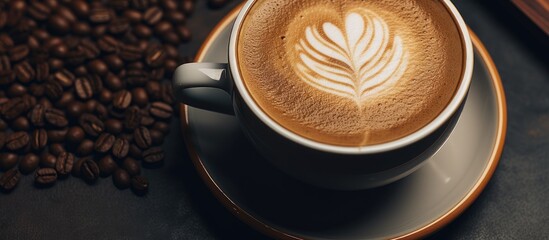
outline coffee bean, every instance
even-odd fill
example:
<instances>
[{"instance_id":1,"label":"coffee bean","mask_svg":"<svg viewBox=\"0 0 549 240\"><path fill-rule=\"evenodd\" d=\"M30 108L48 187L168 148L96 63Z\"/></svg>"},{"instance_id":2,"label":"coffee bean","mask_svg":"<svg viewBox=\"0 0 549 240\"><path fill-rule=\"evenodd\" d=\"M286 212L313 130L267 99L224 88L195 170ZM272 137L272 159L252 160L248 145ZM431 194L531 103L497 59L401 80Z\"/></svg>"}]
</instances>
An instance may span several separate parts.
<instances>
[{"instance_id":1,"label":"coffee bean","mask_svg":"<svg viewBox=\"0 0 549 240\"><path fill-rule=\"evenodd\" d=\"M170 128L169 124L162 122L161 122L158 121L153 124L153 129L157 130L165 134L168 134L170 130Z\"/></svg>"},{"instance_id":2,"label":"coffee bean","mask_svg":"<svg viewBox=\"0 0 549 240\"><path fill-rule=\"evenodd\" d=\"M90 34L91 30L91 28L89 24L85 22L76 22L72 24L72 32L75 34L85 36Z\"/></svg>"},{"instance_id":3,"label":"coffee bean","mask_svg":"<svg viewBox=\"0 0 549 240\"><path fill-rule=\"evenodd\" d=\"M89 113L93 113L97 107L97 106L99 103L97 100L93 99L89 100L85 103L85 111Z\"/></svg>"},{"instance_id":4,"label":"coffee bean","mask_svg":"<svg viewBox=\"0 0 549 240\"><path fill-rule=\"evenodd\" d=\"M95 73L101 76L105 76L108 72L108 68L106 64L102 61L97 59L96 60L92 60L87 66L90 72L91 72Z\"/></svg>"},{"instance_id":5,"label":"coffee bean","mask_svg":"<svg viewBox=\"0 0 549 240\"><path fill-rule=\"evenodd\" d=\"M150 113L153 116L162 119L167 119L171 117L173 112L173 108L169 105L165 103L161 102L155 102L151 104Z\"/></svg>"},{"instance_id":6,"label":"coffee bean","mask_svg":"<svg viewBox=\"0 0 549 240\"><path fill-rule=\"evenodd\" d=\"M100 175L103 177L107 177L111 175L118 167L116 163L110 155L105 155L107 156L102 157L98 163L98 166L100 171Z\"/></svg>"},{"instance_id":7,"label":"coffee bean","mask_svg":"<svg viewBox=\"0 0 549 240\"><path fill-rule=\"evenodd\" d=\"M66 111L68 115L68 116L74 119L78 119L82 114L84 111L84 104L80 103L82 102L76 102L76 101L71 103L66 107Z\"/></svg>"},{"instance_id":8,"label":"coffee bean","mask_svg":"<svg viewBox=\"0 0 549 240\"><path fill-rule=\"evenodd\" d=\"M154 145L161 145L163 143L164 139L164 134L161 132L153 129L149 131L150 133L151 138L153 146Z\"/></svg>"},{"instance_id":9,"label":"coffee bean","mask_svg":"<svg viewBox=\"0 0 549 240\"><path fill-rule=\"evenodd\" d=\"M33 153L29 153L27 154L21 158L19 165L19 169L23 174L27 174L33 172L38 166L40 161L39 156Z\"/></svg>"},{"instance_id":10,"label":"coffee bean","mask_svg":"<svg viewBox=\"0 0 549 240\"><path fill-rule=\"evenodd\" d=\"M99 168L95 162L90 158L89 158L84 161L80 167L80 170L82 178L89 183L92 183L96 181L100 173Z\"/></svg>"},{"instance_id":11,"label":"coffee bean","mask_svg":"<svg viewBox=\"0 0 549 240\"><path fill-rule=\"evenodd\" d=\"M69 2L71 5L71 7L75 14L81 17L86 17L89 15L90 9L90 8L87 2L83 0L73 0Z\"/></svg>"},{"instance_id":12,"label":"coffee bean","mask_svg":"<svg viewBox=\"0 0 549 240\"><path fill-rule=\"evenodd\" d=\"M170 82L165 82L161 84L162 96L162 100L163 102L171 105L175 102L173 94L173 90L172 85Z\"/></svg>"},{"instance_id":13,"label":"coffee bean","mask_svg":"<svg viewBox=\"0 0 549 240\"><path fill-rule=\"evenodd\" d=\"M20 82L24 83L28 83L35 78L35 71L28 61L25 61L20 63L15 66L14 71L15 75Z\"/></svg>"},{"instance_id":14,"label":"coffee bean","mask_svg":"<svg viewBox=\"0 0 549 240\"><path fill-rule=\"evenodd\" d=\"M103 89L99 94L99 96L98 97L100 102L106 104L110 103L113 99L113 94L110 90L106 89Z\"/></svg>"},{"instance_id":15,"label":"coffee bean","mask_svg":"<svg viewBox=\"0 0 549 240\"><path fill-rule=\"evenodd\" d=\"M142 159L142 151L138 146L134 144L130 144L129 152L129 156L130 156L135 159Z\"/></svg>"},{"instance_id":16,"label":"coffee bean","mask_svg":"<svg viewBox=\"0 0 549 240\"><path fill-rule=\"evenodd\" d=\"M150 81L146 83L146 87L145 88L148 94L149 98L153 99L154 100L160 100L162 96L161 95L161 87L160 83L152 81Z\"/></svg>"},{"instance_id":17,"label":"coffee bean","mask_svg":"<svg viewBox=\"0 0 549 240\"><path fill-rule=\"evenodd\" d=\"M111 21L112 20L112 16L110 11L107 9L98 7L96 8L91 9L89 18L90 22L94 23L95 24L107 23Z\"/></svg>"},{"instance_id":18,"label":"coffee bean","mask_svg":"<svg viewBox=\"0 0 549 240\"><path fill-rule=\"evenodd\" d=\"M131 93L132 95L132 103L137 105L140 107L144 107L148 104L149 100L147 93L147 92L144 88L140 87L138 88L137 88L132 89Z\"/></svg>"},{"instance_id":19,"label":"coffee bean","mask_svg":"<svg viewBox=\"0 0 549 240\"><path fill-rule=\"evenodd\" d=\"M125 189L129 187L130 187L131 182L131 178L127 171L123 169L117 169L114 173L112 177L113 178L113 182L116 187L120 189Z\"/></svg>"},{"instance_id":20,"label":"coffee bean","mask_svg":"<svg viewBox=\"0 0 549 240\"><path fill-rule=\"evenodd\" d=\"M187 15L191 15L194 10L194 4L193 0L184 0L181 5L181 10Z\"/></svg>"},{"instance_id":21,"label":"coffee bean","mask_svg":"<svg viewBox=\"0 0 549 240\"><path fill-rule=\"evenodd\" d=\"M133 33L138 37L143 38L141 39L146 39L150 38L153 34L151 28L143 24L138 24L140 25L136 25L133 29Z\"/></svg>"},{"instance_id":22,"label":"coffee bean","mask_svg":"<svg viewBox=\"0 0 549 240\"><path fill-rule=\"evenodd\" d=\"M145 10L149 5L149 0L131 0L131 5L135 8L139 10Z\"/></svg>"},{"instance_id":23,"label":"coffee bean","mask_svg":"<svg viewBox=\"0 0 549 240\"><path fill-rule=\"evenodd\" d=\"M117 91L122 89L125 88L124 82L117 76L113 74L108 74L105 82L107 87L112 91Z\"/></svg>"},{"instance_id":24,"label":"coffee bean","mask_svg":"<svg viewBox=\"0 0 549 240\"><path fill-rule=\"evenodd\" d=\"M119 56L123 59L130 62L139 60L142 56L142 50L137 47L130 45L123 45L120 47L120 51Z\"/></svg>"},{"instance_id":25,"label":"coffee bean","mask_svg":"<svg viewBox=\"0 0 549 240\"><path fill-rule=\"evenodd\" d=\"M60 34L64 34L68 32L71 28L70 22L64 17L60 15L54 15L48 19L48 26L55 32Z\"/></svg>"},{"instance_id":26,"label":"coffee bean","mask_svg":"<svg viewBox=\"0 0 549 240\"><path fill-rule=\"evenodd\" d=\"M49 78L50 72L50 67L48 63L44 62L41 62L36 64L36 80L40 82L44 81Z\"/></svg>"},{"instance_id":27,"label":"coffee bean","mask_svg":"<svg viewBox=\"0 0 549 240\"><path fill-rule=\"evenodd\" d=\"M6 172L1 176L0 177L0 188L4 191L10 191L17 186L21 176L20 172L16 169L13 169Z\"/></svg>"},{"instance_id":28,"label":"coffee bean","mask_svg":"<svg viewBox=\"0 0 549 240\"><path fill-rule=\"evenodd\" d=\"M148 128L144 127L140 127L134 130L134 140L136 144L136 145L142 149L147 149L152 145L152 141L150 133Z\"/></svg>"},{"instance_id":29,"label":"coffee bean","mask_svg":"<svg viewBox=\"0 0 549 240\"><path fill-rule=\"evenodd\" d=\"M126 32L130 29L130 24L128 20L122 17L123 18L117 18L111 22L108 29L111 34L117 35L122 34Z\"/></svg>"},{"instance_id":30,"label":"coffee bean","mask_svg":"<svg viewBox=\"0 0 549 240\"><path fill-rule=\"evenodd\" d=\"M94 146L94 142L88 139L86 139L82 141L75 151L76 155L81 157L89 155L93 152Z\"/></svg>"},{"instance_id":31,"label":"coffee bean","mask_svg":"<svg viewBox=\"0 0 549 240\"><path fill-rule=\"evenodd\" d=\"M99 48L104 52L107 53L113 53L117 51L119 46L119 45L118 41L114 38L110 36L104 36L100 39L99 39L97 43Z\"/></svg>"},{"instance_id":32,"label":"coffee bean","mask_svg":"<svg viewBox=\"0 0 549 240\"><path fill-rule=\"evenodd\" d=\"M51 10L49 6L44 3L36 1L29 5L28 12L30 16L37 20L46 20L51 13Z\"/></svg>"},{"instance_id":33,"label":"coffee bean","mask_svg":"<svg viewBox=\"0 0 549 240\"><path fill-rule=\"evenodd\" d=\"M184 26L178 26L176 29L178 35L183 42L188 42L192 39L192 35L190 29L188 27Z\"/></svg>"},{"instance_id":34,"label":"coffee bean","mask_svg":"<svg viewBox=\"0 0 549 240\"><path fill-rule=\"evenodd\" d=\"M84 114L80 117L79 122L80 126L82 127L87 134L93 137L96 137L104 131L104 123L99 119L95 116L90 114Z\"/></svg>"},{"instance_id":35,"label":"coffee bean","mask_svg":"<svg viewBox=\"0 0 549 240\"><path fill-rule=\"evenodd\" d=\"M59 43L51 42L51 39L49 43L49 44L53 46L50 49L50 51L53 55L54 56L61 58L67 57L66 56L69 51L69 50L68 46L59 39ZM57 38L54 39L57 40Z\"/></svg>"},{"instance_id":36,"label":"coffee bean","mask_svg":"<svg viewBox=\"0 0 549 240\"><path fill-rule=\"evenodd\" d=\"M23 85L19 83L12 83L8 89L7 90L6 95L11 98L20 97L25 94L27 93L27 88Z\"/></svg>"},{"instance_id":37,"label":"coffee bean","mask_svg":"<svg viewBox=\"0 0 549 240\"><path fill-rule=\"evenodd\" d=\"M77 126L74 126L69 128L67 133L66 136L66 140L71 144L77 144L81 143L84 139L85 137L85 133L83 129L81 127Z\"/></svg>"},{"instance_id":38,"label":"coffee bean","mask_svg":"<svg viewBox=\"0 0 549 240\"><path fill-rule=\"evenodd\" d=\"M64 67L64 63L61 59L55 58L50 58L48 61L49 67L50 65L50 70L53 71L59 70L63 68ZM72 61L76 60L78 59L69 59ZM71 57L75 57L73 53Z\"/></svg>"},{"instance_id":39,"label":"coffee bean","mask_svg":"<svg viewBox=\"0 0 549 240\"><path fill-rule=\"evenodd\" d=\"M59 83L62 86L66 88L72 86L74 82L75 77L74 74L66 69L63 69L57 72L53 75L53 79Z\"/></svg>"},{"instance_id":40,"label":"coffee bean","mask_svg":"<svg viewBox=\"0 0 549 240\"><path fill-rule=\"evenodd\" d=\"M59 143L49 144L49 153L50 153L57 157L58 156L62 153L66 151L63 145Z\"/></svg>"},{"instance_id":41,"label":"coffee bean","mask_svg":"<svg viewBox=\"0 0 549 240\"><path fill-rule=\"evenodd\" d=\"M32 140L31 142L33 149L38 150L42 149L46 146L48 142L48 138L47 133L45 129L35 129L33 132L32 136Z\"/></svg>"},{"instance_id":42,"label":"coffee bean","mask_svg":"<svg viewBox=\"0 0 549 240\"><path fill-rule=\"evenodd\" d=\"M106 131L111 133L114 134L118 134L122 132L124 127L121 121L114 119L108 119L105 123L105 127Z\"/></svg>"},{"instance_id":43,"label":"coffee bean","mask_svg":"<svg viewBox=\"0 0 549 240\"><path fill-rule=\"evenodd\" d=\"M20 116L21 114L27 110L27 107L22 98L15 98L11 99L2 105L1 112L2 116L7 120L11 120L16 118Z\"/></svg>"},{"instance_id":44,"label":"coffee bean","mask_svg":"<svg viewBox=\"0 0 549 240\"><path fill-rule=\"evenodd\" d=\"M30 123L27 118L21 116L12 121L11 126L12 130L15 131L29 131L31 126L30 127Z\"/></svg>"},{"instance_id":45,"label":"coffee bean","mask_svg":"<svg viewBox=\"0 0 549 240\"><path fill-rule=\"evenodd\" d=\"M0 85L5 85L9 84L13 82L15 78L15 73L10 70L3 70L1 71L0 72Z\"/></svg>"},{"instance_id":46,"label":"coffee bean","mask_svg":"<svg viewBox=\"0 0 549 240\"><path fill-rule=\"evenodd\" d=\"M76 79L75 86L75 90L79 98L85 100L90 99L94 94L92 84L89 78L87 77L81 77Z\"/></svg>"},{"instance_id":47,"label":"coffee bean","mask_svg":"<svg viewBox=\"0 0 549 240\"><path fill-rule=\"evenodd\" d=\"M101 52L100 49L96 43L88 39L83 39L80 44L82 45L80 46L82 50L82 51L87 59L94 59L98 57Z\"/></svg>"},{"instance_id":48,"label":"coffee bean","mask_svg":"<svg viewBox=\"0 0 549 240\"><path fill-rule=\"evenodd\" d=\"M167 54L162 46L158 44L150 44L146 50L146 54L145 59L146 62L150 67L155 68L163 65L164 64L167 57Z\"/></svg>"},{"instance_id":49,"label":"coffee bean","mask_svg":"<svg viewBox=\"0 0 549 240\"><path fill-rule=\"evenodd\" d=\"M51 80L47 80L45 86L45 92L48 97L55 100L55 99L59 99L63 93L63 88L61 84L57 81Z\"/></svg>"},{"instance_id":50,"label":"coffee bean","mask_svg":"<svg viewBox=\"0 0 549 240\"><path fill-rule=\"evenodd\" d=\"M115 137L111 134L107 133L103 133L100 135L99 136L94 144L94 150L97 152L101 153L105 153L109 151L112 147L115 141Z\"/></svg>"},{"instance_id":51,"label":"coffee bean","mask_svg":"<svg viewBox=\"0 0 549 240\"><path fill-rule=\"evenodd\" d=\"M184 24L186 20L186 15L178 11L172 11L167 14L167 18L175 24Z\"/></svg>"},{"instance_id":52,"label":"coffee bean","mask_svg":"<svg viewBox=\"0 0 549 240\"><path fill-rule=\"evenodd\" d=\"M160 21L162 19L163 15L163 11L158 7L153 7L151 8L150 8L144 13L143 18L147 24L148 23L150 25L154 25Z\"/></svg>"},{"instance_id":53,"label":"coffee bean","mask_svg":"<svg viewBox=\"0 0 549 240\"><path fill-rule=\"evenodd\" d=\"M56 164L55 167L56 170L59 175L68 175L72 170L75 158L73 154L68 152L62 152L57 158Z\"/></svg>"},{"instance_id":54,"label":"coffee bean","mask_svg":"<svg viewBox=\"0 0 549 240\"><path fill-rule=\"evenodd\" d=\"M129 130L133 130L138 127L139 127L141 120L141 116L139 108L135 106L131 106L133 107L128 108L125 114L125 119L124 124L125 128Z\"/></svg>"},{"instance_id":55,"label":"coffee bean","mask_svg":"<svg viewBox=\"0 0 549 240\"><path fill-rule=\"evenodd\" d=\"M24 148L29 144L30 140L29 134L26 132L21 131L17 132L14 132L9 134L7 137L5 145L8 150L15 151Z\"/></svg>"},{"instance_id":56,"label":"coffee bean","mask_svg":"<svg viewBox=\"0 0 549 240\"><path fill-rule=\"evenodd\" d=\"M131 176L139 175L141 173L141 169L138 162L132 158L129 158L129 157L123 160L125 161L122 162L122 166L129 174Z\"/></svg>"},{"instance_id":57,"label":"coffee bean","mask_svg":"<svg viewBox=\"0 0 549 240\"><path fill-rule=\"evenodd\" d=\"M167 21L162 21L155 24L154 29L155 32L160 35L167 33L173 30L173 27L171 23Z\"/></svg>"},{"instance_id":58,"label":"coffee bean","mask_svg":"<svg viewBox=\"0 0 549 240\"><path fill-rule=\"evenodd\" d=\"M118 92L114 95L113 104L113 106L117 108L118 109L124 109L128 108L132 101L132 95L129 91L125 90L122 90Z\"/></svg>"},{"instance_id":59,"label":"coffee bean","mask_svg":"<svg viewBox=\"0 0 549 240\"><path fill-rule=\"evenodd\" d=\"M30 51L29 47L25 45L17 45L9 50L9 57L12 62L18 62L22 60L27 57Z\"/></svg>"},{"instance_id":60,"label":"coffee bean","mask_svg":"<svg viewBox=\"0 0 549 240\"><path fill-rule=\"evenodd\" d=\"M153 147L146 150L142 152L144 162L148 163L149 164L156 164L162 162L164 159L164 152L161 147Z\"/></svg>"},{"instance_id":61,"label":"coffee bean","mask_svg":"<svg viewBox=\"0 0 549 240\"><path fill-rule=\"evenodd\" d=\"M19 158L17 154L11 153L4 153L0 154L0 170L1 170L5 171L10 169L17 165Z\"/></svg>"},{"instance_id":62,"label":"coffee bean","mask_svg":"<svg viewBox=\"0 0 549 240\"><path fill-rule=\"evenodd\" d=\"M148 127L153 125L155 123L155 119L151 117L147 110L143 111L142 110L142 115L140 123L141 125L146 126Z\"/></svg>"},{"instance_id":63,"label":"coffee bean","mask_svg":"<svg viewBox=\"0 0 549 240\"><path fill-rule=\"evenodd\" d=\"M73 23L77 21L77 18L72 11L68 8L64 6L60 6L62 7L56 8L57 13L60 16L64 18L71 23ZM57 2L58 1L54 0L55 1Z\"/></svg>"},{"instance_id":64,"label":"coffee bean","mask_svg":"<svg viewBox=\"0 0 549 240\"><path fill-rule=\"evenodd\" d=\"M114 143L112 148L112 152L113 156L117 157L117 158L121 159L127 156L130 148L130 144L128 140L124 138L117 138Z\"/></svg>"},{"instance_id":65,"label":"coffee bean","mask_svg":"<svg viewBox=\"0 0 549 240\"><path fill-rule=\"evenodd\" d=\"M44 110L44 115L46 122L53 126L58 127L65 127L68 125L68 121L66 117L64 112L60 110L52 108L48 108Z\"/></svg>"},{"instance_id":66,"label":"coffee bean","mask_svg":"<svg viewBox=\"0 0 549 240\"><path fill-rule=\"evenodd\" d=\"M54 184L57 179L57 173L55 169L53 168L41 168L36 172L35 177L35 183L41 186L51 185Z\"/></svg>"},{"instance_id":67,"label":"coffee bean","mask_svg":"<svg viewBox=\"0 0 549 240\"><path fill-rule=\"evenodd\" d=\"M142 70L143 67L135 67L137 68L129 69L127 72L125 79L129 85L135 87L139 87L144 86L147 82L149 77L148 73Z\"/></svg>"},{"instance_id":68,"label":"coffee bean","mask_svg":"<svg viewBox=\"0 0 549 240\"><path fill-rule=\"evenodd\" d=\"M133 176L131 182L131 187L133 192L138 195L145 195L148 191L149 186L149 182L148 179L142 176Z\"/></svg>"},{"instance_id":69,"label":"coffee bean","mask_svg":"<svg viewBox=\"0 0 549 240\"><path fill-rule=\"evenodd\" d=\"M65 141L68 130L67 128L62 128L64 129L56 129L48 130L47 133L48 138L48 142L53 143L58 143L63 142Z\"/></svg>"},{"instance_id":70,"label":"coffee bean","mask_svg":"<svg viewBox=\"0 0 549 240\"><path fill-rule=\"evenodd\" d=\"M113 54L105 57L104 56L104 60L108 67L111 71L116 72L120 71L124 66L124 62L123 61L119 56Z\"/></svg>"},{"instance_id":71,"label":"coffee bean","mask_svg":"<svg viewBox=\"0 0 549 240\"><path fill-rule=\"evenodd\" d=\"M39 165L42 167L49 168L54 168L56 164L57 159L54 155L47 152L43 152L40 157L40 161Z\"/></svg>"}]
</instances>

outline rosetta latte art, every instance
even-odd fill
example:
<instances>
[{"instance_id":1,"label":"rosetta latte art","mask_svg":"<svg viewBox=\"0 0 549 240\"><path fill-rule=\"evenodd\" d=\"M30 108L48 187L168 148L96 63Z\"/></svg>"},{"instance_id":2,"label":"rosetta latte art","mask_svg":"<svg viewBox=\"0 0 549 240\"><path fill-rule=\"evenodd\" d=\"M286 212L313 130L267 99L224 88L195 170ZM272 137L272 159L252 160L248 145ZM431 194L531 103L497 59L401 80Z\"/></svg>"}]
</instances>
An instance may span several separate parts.
<instances>
[{"instance_id":1,"label":"rosetta latte art","mask_svg":"<svg viewBox=\"0 0 549 240\"><path fill-rule=\"evenodd\" d=\"M328 22L322 24L322 29L310 26L305 29L305 36L297 43L295 48L298 52L299 62L295 65L297 74L308 84L322 91L354 100L359 106L366 99L391 87L401 78L407 66L408 56L404 49L402 40L398 35L391 38L387 24L377 14L367 11L349 12L345 18L344 25L345 29L341 29L332 23Z\"/></svg>"}]
</instances>

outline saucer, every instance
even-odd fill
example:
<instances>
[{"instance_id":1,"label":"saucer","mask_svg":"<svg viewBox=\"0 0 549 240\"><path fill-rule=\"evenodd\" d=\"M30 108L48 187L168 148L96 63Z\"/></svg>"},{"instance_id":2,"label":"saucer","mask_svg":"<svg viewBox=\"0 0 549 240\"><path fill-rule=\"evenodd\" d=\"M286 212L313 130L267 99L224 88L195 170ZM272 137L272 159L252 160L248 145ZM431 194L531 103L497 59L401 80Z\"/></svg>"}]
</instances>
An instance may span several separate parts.
<instances>
[{"instance_id":1,"label":"saucer","mask_svg":"<svg viewBox=\"0 0 549 240\"><path fill-rule=\"evenodd\" d=\"M494 64L487 51L475 34L470 32L475 48L475 68L470 92L457 126L443 147L418 170L406 178L389 185L369 190L349 192L321 189L300 182L277 170L259 155L241 132L237 119L233 116L198 109L182 105L181 112L183 134L192 160L201 176L218 200L237 217L257 230L271 237L282 239L361 239L420 238L433 233L449 223L465 210L480 195L496 168L503 148L507 123L506 105L502 84ZM227 62L228 42L232 24L240 9L235 9L217 26L205 42L197 56L197 62Z\"/></svg>"}]
</instances>

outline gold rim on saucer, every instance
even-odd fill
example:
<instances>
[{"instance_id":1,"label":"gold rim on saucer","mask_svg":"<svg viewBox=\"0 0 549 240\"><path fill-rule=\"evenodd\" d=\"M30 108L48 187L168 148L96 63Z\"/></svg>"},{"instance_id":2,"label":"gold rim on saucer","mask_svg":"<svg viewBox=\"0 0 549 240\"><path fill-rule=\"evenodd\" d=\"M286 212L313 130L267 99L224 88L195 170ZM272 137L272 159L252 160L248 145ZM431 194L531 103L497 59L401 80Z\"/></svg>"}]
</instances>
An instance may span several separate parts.
<instances>
[{"instance_id":1,"label":"gold rim on saucer","mask_svg":"<svg viewBox=\"0 0 549 240\"><path fill-rule=\"evenodd\" d=\"M499 162L503 148L505 140L507 125L507 109L503 86L498 72L494 63L487 50L476 34L470 30L471 39L477 52L483 60L494 85L497 100L498 118L497 132L495 142L487 165L480 177L469 192L451 209L438 218L420 228L397 237L394 239L416 239L424 237L431 234L445 226L455 219L462 213L474 202L490 180ZM218 200L233 214L248 225L261 232L269 236L279 239L303 239L303 238L291 235L268 225L262 222L241 208L226 195L213 179L203 163L191 142L190 132L188 131L189 123L187 105L181 104L180 109L182 131L191 159L203 180ZM213 30L204 42L195 58L195 62L201 62L205 56L205 54L218 36L237 16L242 6L242 4L233 10L225 17L221 21Z\"/></svg>"}]
</instances>

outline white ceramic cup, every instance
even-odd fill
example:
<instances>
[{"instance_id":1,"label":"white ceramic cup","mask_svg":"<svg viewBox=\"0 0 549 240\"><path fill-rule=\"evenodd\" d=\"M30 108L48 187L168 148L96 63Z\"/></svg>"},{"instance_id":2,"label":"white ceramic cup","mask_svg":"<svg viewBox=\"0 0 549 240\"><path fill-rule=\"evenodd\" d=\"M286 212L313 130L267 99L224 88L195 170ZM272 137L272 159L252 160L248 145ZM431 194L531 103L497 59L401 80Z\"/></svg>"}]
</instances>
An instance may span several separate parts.
<instances>
[{"instance_id":1,"label":"white ceramic cup","mask_svg":"<svg viewBox=\"0 0 549 240\"><path fill-rule=\"evenodd\" d=\"M458 119L469 89L473 68L473 48L467 27L458 11L449 0L440 0L453 18L460 34L465 62L460 83L453 97L446 107L435 119L419 130L402 138L382 144L354 147L331 145L308 139L294 133L275 122L259 107L247 90L239 70L236 51L241 26L255 0L249 0L243 7L233 26L229 46L229 63L191 63L182 65L175 70L173 82L174 94L179 101L191 106L223 113L236 115L241 124L243 131L260 153L274 165L291 176L308 183L321 187L342 190L359 190L384 185L404 177L420 167L423 162L437 152L451 133Z\"/></svg>"}]
</instances>

